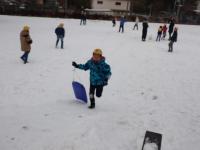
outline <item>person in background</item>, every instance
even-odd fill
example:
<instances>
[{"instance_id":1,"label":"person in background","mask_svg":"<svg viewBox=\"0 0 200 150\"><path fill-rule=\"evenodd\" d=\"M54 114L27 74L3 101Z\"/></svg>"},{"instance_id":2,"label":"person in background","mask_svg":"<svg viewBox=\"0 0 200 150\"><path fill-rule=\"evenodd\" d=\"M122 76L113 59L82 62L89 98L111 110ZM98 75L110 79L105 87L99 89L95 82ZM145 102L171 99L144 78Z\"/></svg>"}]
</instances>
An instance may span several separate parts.
<instances>
[{"instance_id":1,"label":"person in background","mask_svg":"<svg viewBox=\"0 0 200 150\"><path fill-rule=\"evenodd\" d=\"M175 22L175 21L171 16L171 19L169 21L169 31L168 29L169 35L169 41L171 37L172 32L173 33Z\"/></svg>"},{"instance_id":2,"label":"person in background","mask_svg":"<svg viewBox=\"0 0 200 150\"><path fill-rule=\"evenodd\" d=\"M162 26L160 26L158 30L157 35L156 41L160 41L162 34Z\"/></svg>"},{"instance_id":3,"label":"person in background","mask_svg":"<svg viewBox=\"0 0 200 150\"><path fill-rule=\"evenodd\" d=\"M135 30L136 27L138 31L139 18L140 17L136 16L135 23L133 30Z\"/></svg>"},{"instance_id":4,"label":"person in background","mask_svg":"<svg viewBox=\"0 0 200 150\"><path fill-rule=\"evenodd\" d=\"M20 35L21 49L24 53L21 57L22 61L23 59L23 61L25 65L28 61L28 57L31 50L32 39L31 38L29 32L30 27L26 25L25 27L24 25L22 32L21 30Z\"/></svg>"},{"instance_id":5,"label":"person in background","mask_svg":"<svg viewBox=\"0 0 200 150\"><path fill-rule=\"evenodd\" d=\"M175 26L174 31L172 37L171 36L169 44L169 48L168 52L173 52L173 46L174 42L177 42L178 32L178 28L176 27Z\"/></svg>"},{"instance_id":6,"label":"person in background","mask_svg":"<svg viewBox=\"0 0 200 150\"><path fill-rule=\"evenodd\" d=\"M164 26L162 28L162 32L163 36L162 39L164 40L166 36L167 30L168 29L165 23Z\"/></svg>"},{"instance_id":7,"label":"person in background","mask_svg":"<svg viewBox=\"0 0 200 150\"><path fill-rule=\"evenodd\" d=\"M142 41L146 41L146 38L148 29L149 25L148 27L148 22L146 18L143 22L143 26L142 35Z\"/></svg>"},{"instance_id":8,"label":"person in background","mask_svg":"<svg viewBox=\"0 0 200 150\"><path fill-rule=\"evenodd\" d=\"M124 16L122 16L120 20L120 23L119 32L123 31L121 32L124 33L124 25L126 21Z\"/></svg>"},{"instance_id":9,"label":"person in background","mask_svg":"<svg viewBox=\"0 0 200 150\"><path fill-rule=\"evenodd\" d=\"M87 17L86 16L86 12L82 11L81 14L81 18L80 25L86 25Z\"/></svg>"},{"instance_id":10,"label":"person in background","mask_svg":"<svg viewBox=\"0 0 200 150\"><path fill-rule=\"evenodd\" d=\"M63 38L64 40L65 34L64 24L62 23L58 24L60 25L55 29L56 36L57 35L56 47L56 49L60 40L61 42L61 49L63 49L64 43Z\"/></svg>"},{"instance_id":11,"label":"person in background","mask_svg":"<svg viewBox=\"0 0 200 150\"><path fill-rule=\"evenodd\" d=\"M116 25L116 18L114 16L112 20L113 27L117 26Z\"/></svg>"}]
</instances>

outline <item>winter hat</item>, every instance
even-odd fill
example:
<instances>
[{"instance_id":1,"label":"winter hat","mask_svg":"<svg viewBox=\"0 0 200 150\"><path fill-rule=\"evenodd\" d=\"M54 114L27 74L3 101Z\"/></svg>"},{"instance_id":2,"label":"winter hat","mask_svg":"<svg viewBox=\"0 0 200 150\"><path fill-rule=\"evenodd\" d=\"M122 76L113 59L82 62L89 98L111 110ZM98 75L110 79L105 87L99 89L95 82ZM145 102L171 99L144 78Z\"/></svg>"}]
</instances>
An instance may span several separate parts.
<instances>
[{"instance_id":1,"label":"winter hat","mask_svg":"<svg viewBox=\"0 0 200 150\"><path fill-rule=\"evenodd\" d=\"M24 31L27 31L31 28L29 26L25 25L23 28Z\"/></svg>"},{"instance_id":2,"label":"winter hat","mask_svg":"<svg viewBox=\"0 0 200 150\"><path fill-rule=\"evenodd\" d=\"M175 27L174 30L177 31L178 29L179 28Z\"/></svg>"},{"instance_id":3,"label":"winter hat","mask_svg":"<svg viewBox=\"0 0 200 150\"><path fill-rule=\"evenodd\" d=\"M102 57L102 50L98 48L96 49L94 49L93 54L101 55Z\"/></svg>"}]
</instances>

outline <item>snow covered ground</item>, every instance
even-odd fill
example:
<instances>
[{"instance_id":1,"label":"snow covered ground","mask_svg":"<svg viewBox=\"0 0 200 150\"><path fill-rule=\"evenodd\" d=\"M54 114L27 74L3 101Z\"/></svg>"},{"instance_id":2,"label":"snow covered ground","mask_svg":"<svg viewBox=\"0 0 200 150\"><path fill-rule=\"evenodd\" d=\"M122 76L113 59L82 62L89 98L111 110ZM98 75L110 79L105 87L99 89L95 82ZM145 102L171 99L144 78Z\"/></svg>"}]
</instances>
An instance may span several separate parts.
<instances>
[{"instance_id":1,"label":"snow covered ground","mask_svg":"<svg viewBox=\"0 0 200 150\"><path fill-rule=\"evenodd\" d=\"M145 42L141 42L141 24L139 31L133 31L132 28L134 24L130 22L125 25L125 34L118 33L118 27L112 28L111 22L105 21L101 21L89 20L87 26L79 26L79 20L69 19L49 18L0 16L0 112L0 150L141 150L143 140L146 130L163 133L162 150L200 150L200 47L200 26L177 25L179 29L178 42L174 44L174 53L168 53L168 41L155 42L157 31L159 24L150 24L148 36L154 38ZM103 97L96 101L97 106L95 110L89 110L86 105L76 102L74 96L71 84L73 79L73 69L71 62L83 63L90 59L92 52L94 48L102 48L107 61L112 66L112 76L108 86L104 90ZM30 56L29 63L25 65L21 62L20 57L22 53L20 50L19 33L25 24L31 25L30 33L33 40L32 50ZM59 49L55 49L55 38L54 29L60 22L64 22L66 30L65 47L63 50ZM89 72L76 70L77 75L76 79L80 80L85 86L88 92L89 80Z\"/></svg>"}]
</instances>

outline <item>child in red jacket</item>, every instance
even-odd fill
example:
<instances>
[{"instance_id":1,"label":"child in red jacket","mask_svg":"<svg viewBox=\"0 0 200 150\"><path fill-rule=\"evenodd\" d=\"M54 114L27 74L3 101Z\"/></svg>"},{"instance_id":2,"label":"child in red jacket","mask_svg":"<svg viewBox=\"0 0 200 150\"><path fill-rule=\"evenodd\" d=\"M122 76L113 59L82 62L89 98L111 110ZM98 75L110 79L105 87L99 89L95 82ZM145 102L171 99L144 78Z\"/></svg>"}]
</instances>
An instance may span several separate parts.
<instances>
[{"instance_id":1,"label":"child in red jacket","mask_svg":"<svg viewBox=\"0 0 200 150\"><path fill-rule=\"evenodd\" d=\"M164 25L162 29L163 35L162 39L165 39L167 30L168 29L166 25Z\"/></svg>"}]
</instances>

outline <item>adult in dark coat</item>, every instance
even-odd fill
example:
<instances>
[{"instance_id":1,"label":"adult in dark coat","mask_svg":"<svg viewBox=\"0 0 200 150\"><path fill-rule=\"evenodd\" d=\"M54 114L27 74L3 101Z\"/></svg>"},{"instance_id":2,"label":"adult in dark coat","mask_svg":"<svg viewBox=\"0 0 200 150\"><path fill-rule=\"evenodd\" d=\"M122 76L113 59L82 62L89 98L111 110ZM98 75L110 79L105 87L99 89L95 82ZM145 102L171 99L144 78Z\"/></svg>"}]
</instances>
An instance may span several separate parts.
<instances>
[{"instance_id":1,"label":"adult in dark coat","mask_svg":"<svg viewBox=\"0 0 200 150\"><path fill-rule=\"evenodd\" d=\"M175 22L173 18L172 17L169 21L169 31L168 29L169 35L169 41L171 37L172 32L173 33Z\"/></svg>"},{"instance_id":2,"label":"adult in dark coat","mask_svg":"<svg viewBox=\"0 0 200 150\"><path fill-rule=\"evenodd\" d=\"M81 18L80 25L83 25L81 24L86 25L87 17L86 16L86 12L82 11L81 14Z\"/></svg>"},{"instance_id":3,"label":"adult in dark coat","mask_svg":"<svg viewBox=\"0 0 200 150\"><path fill-rule=\"evenodd\" d=\"M112 20L113 27L117 26L116 25L116 18L114 16Z\"/></svg>"},{"instance_id":4,"label":"adult in dark coat","mask_svg":"<svg viewBox=\"0 0 200 150\"><path fill-rule=\"evenodd\" d=\"M169 48L168 52L173 52L173 46L174 42L177 42L178 33L177 32L178 28L176 27L175 27L172 37L171 36L169 44Z\"/></svg>"},{"instance_id":5,"label":"adult in dark coat","mask_svg":"<svg viewBox=\"0 0 200 150\"><path fill-rule=\"evenodd\" d=\"M57 36L56 46L57 48L59 40L61 40L61 47L63 50L63 43L64 45L63 40L65 36L65 30L63 26L65 25L62 23L55 29L55 32Z\"/></svg>"},{"instance_id":6,"label":"adult in dark coat","mask_svg":"<svg viewBox=\"0 0 200 150\"><path fill-rule=\"evenodd\" d=\"M87 19L86 13L85 11L83 18L83 25L86 25Z\"/></svg>"},{"instance_id":7,"label":"adult in dark coat","mask_svg":"<svg viewBox=\"0 0 200 150\"><path fill-rule=\"evenodd\" d=\"M146 39L148 27L149 27L148 24L147 20L146 19L143 23L142 37L142 41L145 41Z\"/></svg>"},{"instance_id":8,"label":"adult in dark coat","mask_svg":"<svg viewBox=\"0 0 200 150\"><path fill-rule=\"evenodd\" d=\"M126 21L125 17L123 15L120 20L119 32L123 31L121 32L124 33L124 25Z\"/></svg>"}]
</instances>

